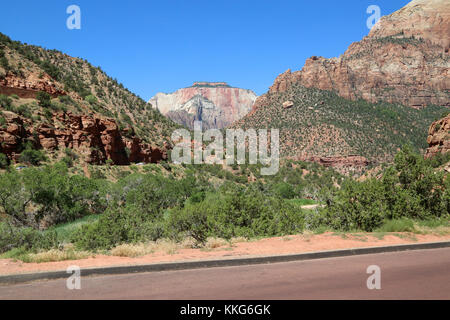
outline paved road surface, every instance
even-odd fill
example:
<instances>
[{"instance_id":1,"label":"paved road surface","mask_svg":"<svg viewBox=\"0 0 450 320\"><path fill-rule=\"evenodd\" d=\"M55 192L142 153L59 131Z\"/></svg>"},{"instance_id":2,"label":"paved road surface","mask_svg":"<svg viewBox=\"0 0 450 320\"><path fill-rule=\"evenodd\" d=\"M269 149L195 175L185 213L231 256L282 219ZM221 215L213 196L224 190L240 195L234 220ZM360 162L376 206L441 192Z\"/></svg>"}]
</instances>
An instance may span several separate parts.
<instances>
[{"instance_id":1,"label":"paved road surface","mask_svg":"<svg viewBox=\"0 0 450 320\"><path fill-rule=\"evenodd\" d=\"M0 299L259 299L450 299L450 248L354 256L295 262L260 265L190 270L81 278L81 290L67 290L65 279L8 286L0 286ZM368 265L378 265L381 269L381 290L368 290L365 283L370 275L366 273Z\"/></svg>"}]
</instances>

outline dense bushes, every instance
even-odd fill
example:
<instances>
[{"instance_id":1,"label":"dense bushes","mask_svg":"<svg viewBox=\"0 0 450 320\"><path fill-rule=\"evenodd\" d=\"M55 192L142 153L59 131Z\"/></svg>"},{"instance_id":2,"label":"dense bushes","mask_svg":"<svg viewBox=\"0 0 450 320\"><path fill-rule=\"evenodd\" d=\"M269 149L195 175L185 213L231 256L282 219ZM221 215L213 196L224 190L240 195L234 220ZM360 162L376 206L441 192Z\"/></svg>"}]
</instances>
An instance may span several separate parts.
<instances>
[{"instance_id":1,"label":"dense bushes","mask_svg":"<svg viewBox=\"0 0 450 320\"><path fill-rule=\"evenodd\" d=\"M9 69L9 63L2 48L0 48L0 66L2 66L7 72Z\"/></svg>"},{"instance_id":2,"label":"dense bushes","mask_svg":"<svg viewBox=\"0 0 450 320\"><path fill-rule=\"evenodd\" d=\"M279 235L297 233L303 229L303 216L299 206L274 196L268 196L256 187L239 187L232 183L227 183L215 192L190 176L177 180L160 176L132 174L115 184L110 191L110 208L96 223L84 226L73 235L72 241L81 249L107 249L122 243L155 240L166 237L178 240L191 236L199 243L205 242L210 236L228 239L239 236L247 237Z\"/></svg>"},{"instance_id":3,"label":"dense bushes","mask_svg":"<svg viewBox=\"0 0 450 320\"><path fill-rule=\"evenodd\" d=\"M93 250L102 248L107 249L114 247L115 245L127 242L133 242L153 240L152 235L147 232L151 226L152 218L141 211L132 206L111 208L100 217L100 219L92 224L85 225L74 233L71 240L77 247L82 249Z\"/></svg>"},{"instance_id":4,"label":"dense bushes","mask_svg":"<svg viewBox=\"0 0 450 320\"><path fill-rule=\"evenodd\" d=\"M199 191L201 187L195 184L195 179L191 176L178 180L171 178L166 178L160 175L152 175L132 174L119 181L109 189L108 198L108 210L93 224L84 226L73 235L72 241L80 248L89 250L103 248L110 248L121 243L156 240L166 235L164 209L176 206L181 206L190 195Z\"/></svg>"},{"instance_id":5,"label":"dense bushes","mask_svg":"<svg viewBox=\"0 0 450 320\"><path fill-rule=\"evenodd\" d=\"M191 236L200 243L204 243L208 237L217 237L227 239L240 236L244 237L271 236L297 233L303 230L303 216L300 208L279 198L265 196L260 192L251 187L243 190L235 189L207 195L205 199L199 202L189 202L183 207L177 207L169 212L168 229L173 232L172 236Z\"/></svg>"},{"instance_id":6,"label":"dense bushes","mask_svg":"<svg viewBox=\"0 0 450 320\"><path fill-rule=\"evenodd\" d=\"M142 199L146 199L149 194L137 197L134 197L149 186L143 182L144 189L138 187L127 195L126 205L116 208L112 208L102 215L98 221L93 224L84 226L73 235L72 241L81 249L107 249L122 243L146 241L153 241L165 237L181 240L187 237L192 237L200 244L205 242L208 237L217 237L228 239L239 236L246 237L271 236L298 233L303 230L303 216L299 207L277 198L265 196L253 188L243 189L234 187L230 190L223 189L218 193L206 193L198 192L194 194L183 203L175 199L186 198L187 194L182 189L170 191L178 193L172 200L164 201L156 201L157 197L143 206ZM174 185L181 186L186 183L182 180ZM169 195L169 188L164 191ZM173 209L164 210L170 207Z\"/></svg>"},{"instance_id":7,"label":"dense bushes","mask_svg":"<svg viewBox=\"0 0 450 320\"><path fill-rule=\"evenodd\" d=\"M42 161L43 162L47 161L47 158L42 150L38 150L33 148L31 144L27 144L24 150L21 152L19 160L23 163L29 164L35 166L40 165Z\"/></svg>"},{"instance_id":8,"label":"dense bushes","mask_svg":"<svg viewBox=\"0 0 450 320\"><path fill-rule=\"evenodd\" d=\"M0 222L0 254L10 250L17 248L22 248L25 250L49 249L54 248L58 244L56 232L48 232L44 233L28 227L15 227L8 223L4 222Z\"/></svg>"},{"instance_id":9,"label":"dense bushes","mask_svg":"<svg viewBox=\"0 0 450 320\"><path fill-rule=\"evenodd\" d=\"M0 154L0 169L4 169L5 168L9 165L9 161L5 154L1 153Z\"/></svg>"},{"instance_id":10,"label":"dense bushes","mask_svg":"<svg viewBox=\"0 0 450 320\"><path fill-rule=\"evenodd\" d=\"M1 94L0 95L0 107L6 109L6 110L10 110L12 105L12 99L5 95Z\"/></svg>"},{"instance_id":11,"label":"dense bushes","mask_svg":"<svg viewBox=\"0 0 450 320\"><path fill-rule=\"evenodd\" d=\"M104 196L101 192L101 188L96 181L80 176L68 174L67 169L63 164L58 164L52 167L28 168L18 172L14 170L6 172L0 175L0 207L12 225L23 227L31 227L37 229L41 229L47 226L74 220L91 213L101 213L105 207Z\"/></svg>"},{"instance_id":12,"label":"dense bushes","mask_svg":"<svg viewBox=\"0 0 450 320\"><path fill-rule=\"evenodd\" d=\"M414 153L410 147L406 146L395 157L394 165L386 170L381 179L371 178L362 182L351 180L344 183L341 189L335 192L333 197L328 201L328 205L317 219L316 224L324 223L335 229L342 230L358 230L371 231L381 226L385 219L399 219L404 218L421 219L438 218L448 215L450 211L450 197L449 188L450 184L449 177L445 178L444 172L433 170L432 162L425 160L418 154Z\"/></svg>"},{"instance_id":13,"label":"dense bushes","mask_svg":"<svg viewBox=\"0 0 450 320\"><path fill-rule=\"evenodd\" d=\"M410 220L447 219L450 208L450 179L445 179L444 173L433 168L441 165L445 158L432 161L424 159L406 146L396 157L393 166L388 168L378 178L367 178L361 182L335 174L328 169L316 168L312 164L297 163L282 167L277 175L259 179L255 182L245 184L227 176L226 171L217 166L187 166L183 168L165 164L166 170L156 166L144 167L146 174L138 173L136 167L114 183L99 175L90 178L69 174L66 164L60 163L50 166L28 168L18 171L8 168L0 177L0 253L17 247L26 250L46 249L58 246L60 241L71 241L78 249L89 250L109 249L124 243L154 241L165 237L179 241L191 236L200 245L206 242L209 237L221 238L278 236L298 233L305 229L330 229L346 231L359 230L367 231L391 229L413 230ZM300 197L315 194L314 199L328 203L320 212L303 210L299 207L307 200ZM96 217L67 231L62 238L57 229L61 224L77 220L83 217ZM255 168L243 166L232 175L245 177L256 174ZM340 188L332 186L338 181ZM217 179L222 174L222 180Z\"/></svg>"},{"instance_id":14,"label":"dense bushes","mask_svg":"<svg viewBox=\"0 0 450 320\"><path fill-rule=\"evenodd\" d=\"M39 91L36 95L36 99L38 100L39 106L43 107L44 108L49 108L51 104L51 97L48 93L43 91Z\"/></svg>"}]
</instances>

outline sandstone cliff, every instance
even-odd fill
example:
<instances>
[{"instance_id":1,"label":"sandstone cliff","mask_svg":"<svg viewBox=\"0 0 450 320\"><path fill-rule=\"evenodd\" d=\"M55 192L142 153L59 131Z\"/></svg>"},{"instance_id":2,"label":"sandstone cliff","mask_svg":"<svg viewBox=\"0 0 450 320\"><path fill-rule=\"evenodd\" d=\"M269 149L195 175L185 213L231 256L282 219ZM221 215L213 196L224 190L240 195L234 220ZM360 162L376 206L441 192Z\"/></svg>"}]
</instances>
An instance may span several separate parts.
<instances>
[{"instance_id":1,"label":"sandstone cliff","mask_svg":"<svg viewBox=\"0 0 450 320\"><path fill-rule=\"evenodd\" d=\"M443 106L450 106L450 77L449 70L450 64L449 55L450 33L450 1L444 0L414 0L403 8L388 16L382 17L380 21L362 41L353 43L343 55L338 58L326 59L322 57L312 57L307 60L302 70L294 72L289 70L278 77L269 92L285 92L294 82L304 86L335 91L344 98L355 100L361 98L371 102L384 101L403 104L411 107L420 108L432 104ZM263 104L264 97L260 97L254 108Z\"/></svg>"},{"instance_id":2,"label":"sandstone cliff","mask_svg":"<svg viewBox=\"0 0 450 320\"><path fill-rule=\"evenodd\" d=\"M41 77L34 73L29 73L27 76L22 78L12 74L8 74L3 77L0 81L0 94L10 95L15 94L22 98L35 98L38 91L44 91L48 93L53 97L59 96L68 94L63 90L63 86L59 84L52 80L52 79L49 75L44 73Z\"/></svg>"},{"instance_id":3,"label":"sandstone cliff","mask_svg":"<svg viewBox=\"0 0 450 320\"><path fill-rule=\"evenodd\" d=\"M443 118L434 122L429 129L427 141L429 145L429 147L426 152L426 157L429 158L434 156L440 153L446 153L450 151L450 114Z\"/></svg>"},{"instance_id":4,"label":"sandstone cliff","mask_svg":"<svg viewBox=\"0 0 450 320\"><path fill-rule=\"evenodd\" d=\"M184 88L170 94L159 93L152 98L149 102L152 106L174 121L191 129L193 128L194 121L202 121L204 129L215 128L224 128L246 115L250 110L257 97L255 93L250 90L229 87L226 83L216 83L196 82L192 87Z\"/></svg>"},{"instance_id":5,"label":"sandstone cliff","mask_svg":"<svg viewBox=\"0 0 450 320\"><path fill-rule=\"evenodd\" d=\"M122 128L128 127L133 129L140 138L147 143L163 148L165 144L170 143L170 134L177 126L174 122L158 113L142 99L131 92L115 79L111 78L99 67L94 66L84 59L72 57L56 50L48 50L41 47L22 43L11 39L7 36L0 33L0 85L0 94L16 96L20 99L13 99L13 107L7 107L3 104L0 105L0 111L4 109L12 111L21 107L22 111L26 110L30 112L22 112L22 116L30 115L36 118L38 111L70 111L75 114L90 115L97 117L112 118ZM32 106L38 91L43 91L49 93L53 99L51 105L47 105L47 110Z\"/></svg>"},{"instance_id":6,"label":"sandstone cliff","mask_svg":"<svg viewBox=\"0 0 450 320\"><path fill-rule=\"evenodd\" d=\"M122 132L114 120L85 115L76 115L69 113L60 113L54 114L51 123L41 123L35 126L30 120L8 111L4 111L0 114L6 123L0 127L0 152L4 153L11 161L18 161L21 153L26 142L30 142L36 148L43 148L47 154L67 148L72 149L83 157L84 162L91 164L103 164L108 160L117 165L127 165L133 162L155 163L167 159L167 150L158 148L144 143L131 132Z\"/></svg>"},{"instance_id":7,"label":"sandstone cliff","mask_svg":"<svg viewBox=\"0 0 450 320\"><path fill-rule=\"evenodd\" d=\"M92 65L83 59L71 57L59 51L46 49L12 40L0 32L0 133L0 153L4 153L11 161L18 161L25 145L44 150L50 161L57 160L67 154L72 154L83 163L102 164L109 162L119 165L143 162L156 162L167 159L167 150L171 148L170 133L178 126L155 110L143 100L131 92L99 68ZM41 98L38 102L37 93L41 91L47 92L51 99Z\"/></svg>"}]
</instances>

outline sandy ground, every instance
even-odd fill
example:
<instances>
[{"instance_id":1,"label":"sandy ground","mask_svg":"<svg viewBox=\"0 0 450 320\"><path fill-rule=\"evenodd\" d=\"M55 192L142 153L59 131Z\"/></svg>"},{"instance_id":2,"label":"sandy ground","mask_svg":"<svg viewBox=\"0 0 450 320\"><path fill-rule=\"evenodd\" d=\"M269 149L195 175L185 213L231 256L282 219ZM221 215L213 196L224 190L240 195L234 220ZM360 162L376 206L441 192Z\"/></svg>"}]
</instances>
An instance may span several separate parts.
<instances>
[{"instance_id":1,"label":"sandy ground","mask_svg":"<svg viewBox=\"0 0 450 320\"><path fill-rule=\"evenodd\" d=\"M263 239L262 240L235 243L231 246L227 244L213 249L177 249L176 252L169 253L162 251L134 258L105 255L97 255L86 259L39 263L25 263L8 259L0 259L0 275L66 270L68 266L76 265L82 268L147 264L165 262L217 259L269 255L296 254L300 253L350 248L355 248L425 242L450 241L450 235L443 236L432 234L404 234L398 233L385 235L382 240L370 234L354 234L340 235L328 232L320 235L307 234Z\"/></svg>"}]
</instances>

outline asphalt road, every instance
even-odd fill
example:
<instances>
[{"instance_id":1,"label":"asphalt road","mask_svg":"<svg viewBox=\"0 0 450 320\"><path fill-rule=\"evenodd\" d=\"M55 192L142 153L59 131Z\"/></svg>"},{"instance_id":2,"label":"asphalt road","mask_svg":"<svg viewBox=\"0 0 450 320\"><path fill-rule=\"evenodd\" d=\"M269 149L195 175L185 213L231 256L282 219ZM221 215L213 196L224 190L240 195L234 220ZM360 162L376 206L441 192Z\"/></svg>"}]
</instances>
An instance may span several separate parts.
<instances>
[{"instance_id":1,"label":"asphalt road","mask_svg":"<svg viewBox=\"0 0 450 320\"><path fill-rule=\"evenodd\" d=\"M81 278L81 290L67 290L65 279L30 283L11 286L0 286L0 299L195 299L256 299L392 299L450 299L450 248L446 248L333 258L295 262L245 266L119 275ZM371 265L378 265L381 271L381 289L368 290L367 285L367 268Z\"/></svg>"}]
</instances>

